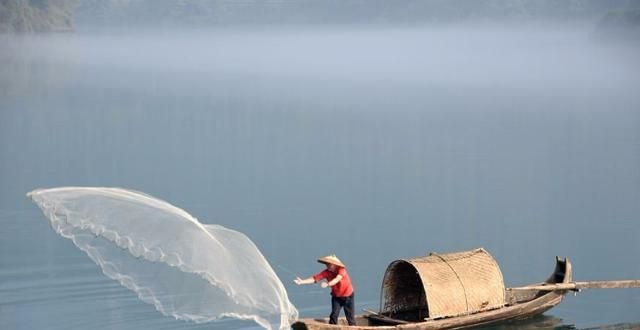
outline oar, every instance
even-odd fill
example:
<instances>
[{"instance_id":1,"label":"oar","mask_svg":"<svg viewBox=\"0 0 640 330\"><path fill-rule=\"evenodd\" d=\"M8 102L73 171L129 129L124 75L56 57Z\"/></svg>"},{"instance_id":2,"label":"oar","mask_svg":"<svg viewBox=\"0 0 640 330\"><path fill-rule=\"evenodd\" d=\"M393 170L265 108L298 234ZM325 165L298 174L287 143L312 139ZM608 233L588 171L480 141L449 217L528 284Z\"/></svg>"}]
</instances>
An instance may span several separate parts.
<instances>
[{"instance_id":1,"label":"oar","mask_svg":"<svg viewBox=\"0 0 640 330\"><path fill-rule=\"evenodd\" d=\"M578 290L592 288L602 288L606 289L613 288L640 288L640 280L618 280L614 281L596 281L574 282L564 283L548 284L519 287L508 288L506 289L512 291L525 290L540 290L545 291L568 290Z\"/></svg>"}]
</instances>

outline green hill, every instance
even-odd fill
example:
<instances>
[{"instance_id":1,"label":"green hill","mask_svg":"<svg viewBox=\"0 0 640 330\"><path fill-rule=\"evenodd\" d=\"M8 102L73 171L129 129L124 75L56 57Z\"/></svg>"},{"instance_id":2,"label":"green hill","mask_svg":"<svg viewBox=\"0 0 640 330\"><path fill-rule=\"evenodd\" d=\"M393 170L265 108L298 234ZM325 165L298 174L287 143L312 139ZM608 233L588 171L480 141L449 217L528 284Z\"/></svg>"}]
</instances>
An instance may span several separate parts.
<instances>
[{"instance_id":1,"label":"green hill","mask_svg":"<svg viewBox=\"0 0 640 330\"><path fill-rule=\"evenodd\" d=\"M16 32L20 33L58 31L56 32L73 31L73 11L75 7L76 0L0 0L0 32Z\"/></svg>"},{"instance_id":2,"label":"green hill","mask_svg":"<svg viewBox=\"0 0 640 330\"><path fill-rule=\"evenodd\" d=\"M596 27L595 36L599 41L624 42L633 42L639 45L640 41L640 9L634 9L636 10L617 11L611 12L605 15L599 22Z\"/></svg>"},{"instance_id":3,"label":"green hill","mask_svg":"<svg viewBox=\"0 0 640 330\"><path fill-rule=\"evenodd\" d=\"M189 26L289 24L387 24L456 23L473 21L488 22L512 22L551 21L564 22L582 20L596 21L610 12L626 12L640 8L640 1L628 0L408 0L0 0L0 32L18 32L73 31L75 22L79 29L96 27L103 28L126 27ZM605 17L606 22L619 22L627 18Z\"/></svg>"}]
</instances>

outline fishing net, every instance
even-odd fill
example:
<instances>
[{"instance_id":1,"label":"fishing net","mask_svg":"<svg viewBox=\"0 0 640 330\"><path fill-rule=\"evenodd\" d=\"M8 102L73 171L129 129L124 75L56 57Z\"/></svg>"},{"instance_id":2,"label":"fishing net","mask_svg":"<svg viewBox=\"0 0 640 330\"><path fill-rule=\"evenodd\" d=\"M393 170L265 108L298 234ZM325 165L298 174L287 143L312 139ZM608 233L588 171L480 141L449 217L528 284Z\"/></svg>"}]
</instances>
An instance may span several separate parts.
<instances>
[{"instance_id":1,"label":"fishing net","mask_svg":"<svg viewBox=\"0 0 640 330\"><path fill-rule=\"evenodd\" d=\"M228 317L246 320L252 320L267 329L288 329L291 322L297 318L298 312L290 302L283 285L265 258L251 240L242 233L217 225L204 225L186 212L168 203L139 192L115 188L79 188L69 187L33 191L27 194L42 210L58 234L69 239L101 268L104 274L136 293L140 299L155 306L162 314L180 319L202 323Z\"/></svg>"}]
</instances>

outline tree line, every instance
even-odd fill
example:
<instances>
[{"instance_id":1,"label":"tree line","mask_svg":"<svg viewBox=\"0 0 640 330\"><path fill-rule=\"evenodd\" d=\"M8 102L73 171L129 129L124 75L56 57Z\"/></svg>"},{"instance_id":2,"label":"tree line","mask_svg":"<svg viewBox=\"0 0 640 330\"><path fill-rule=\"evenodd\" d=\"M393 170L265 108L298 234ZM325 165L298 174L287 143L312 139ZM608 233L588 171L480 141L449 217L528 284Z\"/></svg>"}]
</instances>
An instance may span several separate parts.
<instances>
[{"instance_id":1,"label":"tree line","mask_svg":"<svg viewBox=\"0 0 640 330\"><path fill-rule=\"evenodd\" d=\"M73 21L73 15L77 0L0 0L0 32L47 32L52 31L61 32L72 31L74 26Z\"/></svg>"},{"instance_id":2,"label":"tree line","mask_svg":"<svg viewBox=\"0 0 640 330\"><path fill-rule=\"evenodd\" d=\"M606 17L607 22L628 21L619 17L627 17L632 14L611 16L611 12L633 13L640 9L640 1L634 0L417 0L0 0L0 32L72 31L75 25L85 27L192 26L267 24L373 24L450 23L470 21L500 21L557 20L561 21L585 19L597 20Z\"/></svg>"}]
</instances>

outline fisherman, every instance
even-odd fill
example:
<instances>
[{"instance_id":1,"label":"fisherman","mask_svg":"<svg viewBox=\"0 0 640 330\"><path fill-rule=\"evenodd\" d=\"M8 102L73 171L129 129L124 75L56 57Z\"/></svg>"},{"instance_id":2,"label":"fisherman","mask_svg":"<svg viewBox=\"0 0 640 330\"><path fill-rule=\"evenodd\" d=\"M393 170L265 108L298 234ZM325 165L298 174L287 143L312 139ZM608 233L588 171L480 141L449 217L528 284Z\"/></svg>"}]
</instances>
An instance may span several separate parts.
<instances>
[{"instance_id":1,"label":"fisherman","mask_svg":"<svg viewBox=\"0 0 640 330\"><path fill-rule=\"evenodd\" d=\"M316 283L324 279L327 280L320 283L322 288L331 287L331 301L332 309L329 322L331 324L336 324L341 308L344 308L344 312L349 325L355 325L354 310L354 290L349 276L347 272L346 267L335 255L329 255L320 258L316 261L325 265L326 269L317 274L305 279L298 277L294 280L295 284L299 285Z\"/></svg>"}]
</instances>

